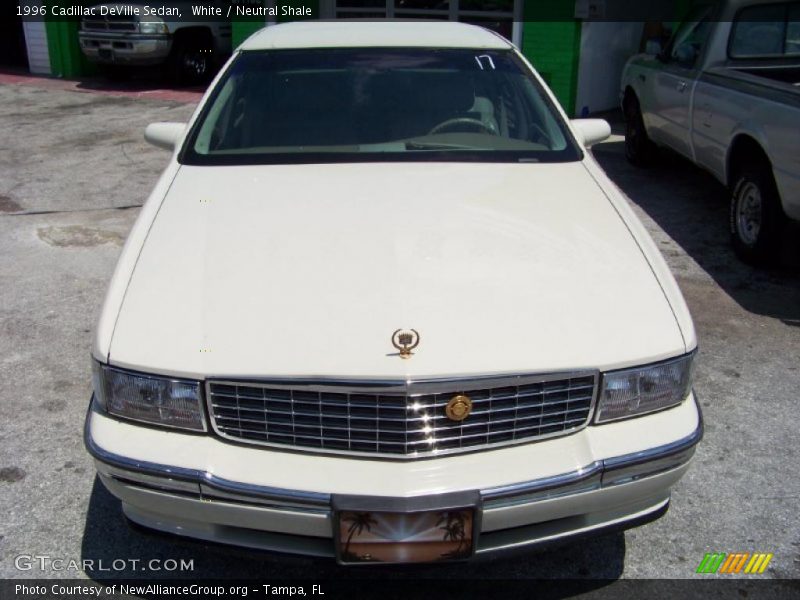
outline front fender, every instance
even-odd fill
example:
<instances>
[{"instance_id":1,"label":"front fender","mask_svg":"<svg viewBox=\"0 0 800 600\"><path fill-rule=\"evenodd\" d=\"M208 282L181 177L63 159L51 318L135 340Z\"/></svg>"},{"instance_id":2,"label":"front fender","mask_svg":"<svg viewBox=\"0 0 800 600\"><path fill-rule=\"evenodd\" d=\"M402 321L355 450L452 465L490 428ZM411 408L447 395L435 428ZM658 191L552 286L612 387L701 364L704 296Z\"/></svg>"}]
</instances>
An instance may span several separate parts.
<instances>
[{"instance_id":1,"label":"front fender","mask_svg":"<svg viewBox=\"0 0 800 600\"><path fill-rule=\"evenodd\" d=\"M637 54L628 59L623 69L620 88L620 106L624 110L624 103L627 90L632 90L641 101L643 94L643 89L646 84L648 73L652 71L654 58L648 55L642 54Z\"/></svg>"}]
</instances>

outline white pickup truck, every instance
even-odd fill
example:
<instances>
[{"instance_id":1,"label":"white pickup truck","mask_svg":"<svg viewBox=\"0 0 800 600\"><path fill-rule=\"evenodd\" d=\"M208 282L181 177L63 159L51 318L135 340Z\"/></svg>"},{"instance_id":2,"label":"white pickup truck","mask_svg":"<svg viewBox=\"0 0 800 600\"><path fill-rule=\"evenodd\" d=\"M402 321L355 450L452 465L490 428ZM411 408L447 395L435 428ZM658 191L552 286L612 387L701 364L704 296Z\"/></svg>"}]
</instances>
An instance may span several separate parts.
<instances>
[{"instance_id":1,"label":"white pickup truck","mask_svg":"<svg viewBox=\"0 0 800 600\"><path fill-rule=\"evenodd\" d=\"M221 16L217 18L192 16L196 9L192 2L181 0L161 1L155 0L149 3L108 3L92 6L92 14L82 19L79 40L82 53L112 78L120 78L129 72L129 68L164 64L169 76L175 83L189 85L204 83L210 79L217 67L221 66L230 54L232 49L230 21ZM210 0L207 5L222 10L224 4L219 0Z\"/></svg>"},{"instance_id":2,"label":"white pickup truck","mask_svg":"<svg viewBox=\"0 0 800 600\"><path fill-rule=\"evenodd\" d=\"M697 7L679 28L668 45L655 56L640 55L632 58L624 70L621 88L622 105L626 116L626 154L631 163L644 167L653 160L655 146L669 147L708 171L731 190L730 225L732 241L737 254L748 263L763 263L775 256L787 219L800 220L800 2L769 0L728 0Z\"/></svg>"}]
</instances>

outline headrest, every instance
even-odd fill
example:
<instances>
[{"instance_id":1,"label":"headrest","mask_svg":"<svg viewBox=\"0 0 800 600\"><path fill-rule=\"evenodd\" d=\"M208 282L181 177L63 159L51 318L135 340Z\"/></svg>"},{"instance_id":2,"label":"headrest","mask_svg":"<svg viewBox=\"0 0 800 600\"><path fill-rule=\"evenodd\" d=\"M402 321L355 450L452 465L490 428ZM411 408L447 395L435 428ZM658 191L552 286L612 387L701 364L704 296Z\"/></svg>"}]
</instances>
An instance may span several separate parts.
<instances>
[{"instance_id":1,"label":"headrest","mask_svg":"<svg viewBox=\"0 0 800 600\"><path fill-rule=\"evenodd\" d=\"M400 109L408 111L437 112L466 112L473 106L475 99L474 88L468 75L457 73L406 73L390 72L372 76L366 87L368 101L384 110L393 110Z\"/></svg>"}]
</instances>

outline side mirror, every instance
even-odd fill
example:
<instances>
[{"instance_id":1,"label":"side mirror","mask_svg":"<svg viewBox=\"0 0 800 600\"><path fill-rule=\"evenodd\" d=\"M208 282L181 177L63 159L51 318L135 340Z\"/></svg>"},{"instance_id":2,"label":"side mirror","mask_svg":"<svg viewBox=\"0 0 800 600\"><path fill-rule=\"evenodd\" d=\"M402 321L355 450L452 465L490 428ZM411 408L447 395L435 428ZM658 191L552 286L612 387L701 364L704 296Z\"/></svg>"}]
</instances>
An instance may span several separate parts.
<instances>
[{"instance_id":1,"label":"side mirror","mask_svg":"<svg viewBox=\"0 0 800 600\"><path fill-rule=\"evenodd\" d=\"M600 119L572 119L571 123L580 140L587 147L605 140L609 138L611 134L611 129L610 125L606 120Z\"/></svg>"},{"instance_id":2,"label":"side mirror","mask_svg":"<svg viewBox=\"0 0 800 600\"><path fill-rule=\"evenodd\" d=\"M168 122L160 122L148 125L145 130L144 136L146 141L157 147L173 151L184 133L186 127L186 123Z\"/></svg>"},{"instance_id":3,"label":"side mirror","mask_svg":"<svg viewBox=\"0 0 800 600\"><path fill-rule=\"evenodd\" d=\"M645 49L645 54L656 57L660 55L663 51L662 45L660 40L656 39L651 39L646 42Z\"/></svg>"},{"instance_id":4,"label":"side mirror","mask_svg":"<svg viewBox=\"0 0 800 600\"><path fill-rule=\"evenodd\" d=\"M675 59L679 64L687 66L692 66L697 58L697 50L690 44L680 44L675 51Z\"/></svg>"}]
</instances>

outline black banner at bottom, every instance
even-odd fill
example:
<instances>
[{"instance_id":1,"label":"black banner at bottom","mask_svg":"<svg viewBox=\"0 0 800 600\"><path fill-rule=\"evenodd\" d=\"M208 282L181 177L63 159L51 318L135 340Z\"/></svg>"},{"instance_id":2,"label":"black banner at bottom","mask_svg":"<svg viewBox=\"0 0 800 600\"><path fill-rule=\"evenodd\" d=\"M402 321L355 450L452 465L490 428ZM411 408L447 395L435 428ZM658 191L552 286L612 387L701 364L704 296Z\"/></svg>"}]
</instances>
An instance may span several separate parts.
<instances>
[{"instance_id":1,"label":"black banner at bottom","mask_svg":"<svg viewBox=\"0 0 800 600\"><path fill-rule=\"evenodd\" d=\"M685 580L519 580L414 579L412 575L401 579L363 579L359 577L335 580L276 580L264 581L208 580L52 580L0 580L0 599L83 600L87 599L114 600L125 598L141 598L150 600L185 599L193 597L230 600L245 598L260 600L296 598L311 598L322 600L377 598L381 600L433 598L437 600L454 599L492 599L607 598L646 598L650 599L699 598L745 598L796 599L800 597L800 580L733 579Z\"/></svg>"}]
</instances>

